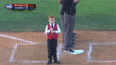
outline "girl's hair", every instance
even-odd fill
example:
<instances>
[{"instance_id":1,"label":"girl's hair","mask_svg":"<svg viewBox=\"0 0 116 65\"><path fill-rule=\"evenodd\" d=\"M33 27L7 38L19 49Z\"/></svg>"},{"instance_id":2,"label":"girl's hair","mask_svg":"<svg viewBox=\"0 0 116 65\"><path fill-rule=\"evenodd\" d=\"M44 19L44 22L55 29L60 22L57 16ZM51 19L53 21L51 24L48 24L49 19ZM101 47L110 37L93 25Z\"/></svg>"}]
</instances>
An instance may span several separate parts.
<instances>
[{"instance_id":1,"label":"girl's hair","mask_svg":"<svg viewBox=\"0 0 116 65\"><path fill-rule=\"evenodd\" d=\"M48 19L53 18L55 19L56 18L52 15L51 14L48 18Z\"/></svg>"}]
</instances>

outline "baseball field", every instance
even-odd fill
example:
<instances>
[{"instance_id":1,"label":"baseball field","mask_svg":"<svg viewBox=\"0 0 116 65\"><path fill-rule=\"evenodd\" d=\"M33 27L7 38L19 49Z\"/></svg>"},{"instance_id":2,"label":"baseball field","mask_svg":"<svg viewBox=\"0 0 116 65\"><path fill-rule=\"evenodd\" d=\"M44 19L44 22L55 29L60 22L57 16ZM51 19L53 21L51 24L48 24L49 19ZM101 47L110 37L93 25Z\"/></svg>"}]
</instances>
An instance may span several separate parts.
<instances>
[{"instance_id":1,"label":"baseball field","mask_svg":"<svg viewBox=\"0 0 116 65\"><path fill-rule=\"evenodd\" d=\"M60 15L59 12L59 5L58 0L10 0L1 0L0 5L0 10L1 8L0 15L0 65L46 65L47 61L48 61L47 54L47 37L44 32L46 24L48 24L48 16L53 14L56 18L56 23L58 23L61 29ZM75 28L74 32L77 33L75 43L74 50L84 50L84 53L79 54L75 55L69 54L63 52L62 33L59 34L57 51L58 59L59 59L61 63L60 65L115 65L116 63L116 51L116 24L116 1L114 0L80 0L79 4L77 4L76 9L77 7L76 14ZM3 7L7 4L36 4L36 9L32 11L11 11ZM54 63L50 65L58 65Z\"/></svg>"}]
</instances>

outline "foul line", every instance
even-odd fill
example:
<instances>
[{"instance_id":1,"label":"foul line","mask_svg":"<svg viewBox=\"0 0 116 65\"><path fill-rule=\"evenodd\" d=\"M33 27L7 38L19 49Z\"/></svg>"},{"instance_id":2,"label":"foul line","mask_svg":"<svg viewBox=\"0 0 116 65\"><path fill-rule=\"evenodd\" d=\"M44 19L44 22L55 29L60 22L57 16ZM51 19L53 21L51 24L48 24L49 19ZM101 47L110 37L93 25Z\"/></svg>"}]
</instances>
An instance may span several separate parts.
<instances>
[{"instance_id":1,"label":"foul line","mask_svg":"<svg viewBox=\"0 0 116 65\"><path fill-rule=\"evenodd\" d=\"M4 37L17 40L25 42L32 44L36 44L36 43L29 41L22 39L17 38L15 37L4 35L0 34L1 37Z\"/></svg>"}]
</instances>

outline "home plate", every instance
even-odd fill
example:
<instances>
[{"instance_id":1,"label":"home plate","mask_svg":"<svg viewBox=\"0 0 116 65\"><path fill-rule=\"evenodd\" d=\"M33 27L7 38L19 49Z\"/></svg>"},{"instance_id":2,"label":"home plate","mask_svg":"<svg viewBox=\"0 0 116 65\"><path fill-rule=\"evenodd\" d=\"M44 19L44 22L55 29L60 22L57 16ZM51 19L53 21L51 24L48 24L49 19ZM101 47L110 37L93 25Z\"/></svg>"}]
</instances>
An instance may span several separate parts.
<instances>
[{"instance_id":1,"label":"home plate","mask_svg":"<svg viewBox=\"0 0 116 65\"><path fill-rule=\"evenodd\" d=\"M73 54L79 54L84 52L84 50L74 50L74 53L70 53Z\"/></svg>"}]
</instances>

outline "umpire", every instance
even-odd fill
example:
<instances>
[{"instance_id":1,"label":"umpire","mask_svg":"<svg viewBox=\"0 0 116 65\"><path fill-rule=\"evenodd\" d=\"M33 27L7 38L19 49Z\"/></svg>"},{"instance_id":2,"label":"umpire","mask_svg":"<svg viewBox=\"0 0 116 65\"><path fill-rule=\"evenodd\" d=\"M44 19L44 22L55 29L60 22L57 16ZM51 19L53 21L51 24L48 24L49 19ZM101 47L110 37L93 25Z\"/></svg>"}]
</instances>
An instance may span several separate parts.
<instances>
[{"instance_id":1,"label":"umpire","mask_svg":"<svg viewBox=\"0 0 116 65\"><path fill-rule=\"evenodd\" d=\"M71 44L73 33L72 35L74 28L75 19L76 9L76 3L80 1L81 0L59 0L60 6L60 12L61 16L60 14L61 18L61 21L63 33L63 41L64 45L63 43L64 47L64 52L73 53L75 52L71 49Z\"/></svg>"}]
</instances>

